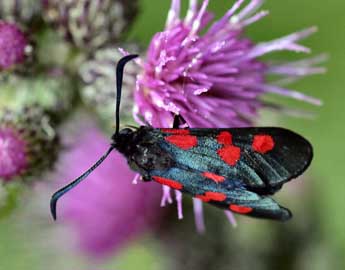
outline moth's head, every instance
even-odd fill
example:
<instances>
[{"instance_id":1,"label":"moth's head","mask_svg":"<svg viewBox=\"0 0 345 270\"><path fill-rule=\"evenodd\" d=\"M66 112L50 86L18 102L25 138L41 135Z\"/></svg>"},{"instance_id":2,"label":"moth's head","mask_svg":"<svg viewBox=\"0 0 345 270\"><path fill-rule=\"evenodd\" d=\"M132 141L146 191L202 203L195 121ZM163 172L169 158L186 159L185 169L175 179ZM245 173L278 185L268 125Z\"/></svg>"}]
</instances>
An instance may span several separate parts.
<instances>
[{"instance_id":1,"label":"moth's head","mask_svg":"<svg viewBox=\"0 0 345 270\"><path fill-rule=\"evenodd\" d=\"M134 132L132 129L128 128L123 128L125 129L122 129L117 133L114 134L111 139L112 139L112 146L117 149L120 150L123 148L127 147L130 141L132 140Z\"/></svg>"}]
</instances>

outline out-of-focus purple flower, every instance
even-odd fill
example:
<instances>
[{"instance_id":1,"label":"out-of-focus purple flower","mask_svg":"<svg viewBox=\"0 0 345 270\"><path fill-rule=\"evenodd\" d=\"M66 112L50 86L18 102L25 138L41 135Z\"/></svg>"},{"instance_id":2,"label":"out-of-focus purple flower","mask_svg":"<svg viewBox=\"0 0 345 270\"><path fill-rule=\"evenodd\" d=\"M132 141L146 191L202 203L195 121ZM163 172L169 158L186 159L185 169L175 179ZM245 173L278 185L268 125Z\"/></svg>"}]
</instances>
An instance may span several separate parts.
<instances>
[{"instance_id":1,"label":"out-of-focus purple flower","mask_svg":"<svg viewBox=\"0 0 345 270\"><path fill-rule=\"evenodd\" d=\"M271 41L256 44L243 34L246 27L267 15L268 11L258 11L264 0L251 0L247 5L243 5L245 0L238 0L225 14L222 18L212 24L213 14L207 11L209 0L203 0L199 7L198 0L190 0L189 8L184 19L180 19L180 0L172 0L165 29L154 36L149 46L146 57L137 61L143 71L137 78L137 85L135 93L135 99L134 116L138 123L142 123L140 115L151 125L155 127L172 127L174 114L182 115L189 127L239 127L251 125L257 119L260 108L269 108L284 111L279 105L267 103L261 99L265 93L272 93L319 105L320 101L296 91L284 88L282 85L311 74L322 73L324 69L316 65L324 61L324 56L290 63L268 63L258 58L274 51L290 51L308 53L309 49L297 43L317 31L314 27ZM193 199L198 231L204 231L204 226L202 219L202 204L198 199ZM162 206L171 201L170 188L164 186L163 191ZM181 195L176 193L179 217L182 218L181 201ZM227 211L226 214L230 222L235 226L236 222L231 212ZM274 75L277 79L276 83L269 82L268 75Z\"/></svg>"},{"instance_id":2,"label":"out-of-focus purple flower","mask_svg":"<svg viewBox=\"0 0 345 270\"><path fill-rule=\"evenodd\" d=\"M28 162L28 158L26 148L26 144L24 140L20 137L16 130L10 127L0 127L0 178L7 180L11 179L12 177L20 174L27 168Z\"/></svg>"},{"instance_id":3,"label":"out-of-focus purple flower","mask_svg":"<svg viewBox=\"0 0 345 270\"><path fill-rule=\"evenodd\" d=\"M83 251L95 257L104 256L115 252L123 247L133 239L148 231L158 223L163 214L159 207L159 194L160 186L155 183L140 183L133 186L132 181L135 177L135 173L130 170L125 159L118 152L113 152L103 164L89 176L86 183L80 185L68 193L61 202L62 220L72 225L78 235L80 247ZM59 177L66 181L75 178L90 166L109 146L110 141L104 137L98 129L91 125L91 126L81 128L76 140L63 155L59 167Z\"/></svg>"},{"instance_id":4,"label":"out-of-focus purple flower","mask_svg":"<svg viewBox=\"0 0 345 270\"><path fill-rule=\"evenodd\" d=\"M36 179L36 177L32 177L40 174L46 169L52 167L56 159L59 146L58 136L51 124L51 120L42 107L35 105L31 105L18 109L9 110L0 109L0 181L8 182L20 178L27 181Z\"/></svg>"},{"instance_id":5,"label":"out-of-focus purple flower","mask_svg":"<svg viewBox=\"0 0 345 270\"><path fill-rule=\"evenodd\" d=\"M187 14L184 19L180 19L180 0L173 0L168 16L165 30L156 34L150 43L146 58L141 60L143 72L138 77L135 98L136 105L134 112L137 120L140 114L152 125L156 127L172 127L172 114L181 114L191 127L237 127L249 125L257 118L259 109L272 106L262 101L261 97L266 93L273 93L316 104L320 104L319 100L304 95L296 91L287 89L268 82L267 75L273 74L280 76L284 79L295 79L311 74L323 72L323 68L313 66L322 59L314 59L302 62L273 64L257 59L273 51L290 51L308 53L309 49L297 43L316 31L315 27L271 41L256 44L243 34L246 27L267 15L267 11L257 11L262 4L263 0L253 0L247 5L242 8L244 0L238 0L226 13L222 18L211 25L213 14L207 11L208 0L203 1L199 8L197 0L191 0Z\"/></svg>"},{"instance_id":6,"label":"out-of-focus purple flower","mask_svg":"<svg viewBox=\"0 0 345 270\"><path fill-rule=\"evenodd\" d=\"M13 65L21 63L25 60L26 54L26 49L28 45L28 40L25 35L15 24L6 22L4 21L0 21L0 69L10 69Z\"/></svg>"}]
</instances>

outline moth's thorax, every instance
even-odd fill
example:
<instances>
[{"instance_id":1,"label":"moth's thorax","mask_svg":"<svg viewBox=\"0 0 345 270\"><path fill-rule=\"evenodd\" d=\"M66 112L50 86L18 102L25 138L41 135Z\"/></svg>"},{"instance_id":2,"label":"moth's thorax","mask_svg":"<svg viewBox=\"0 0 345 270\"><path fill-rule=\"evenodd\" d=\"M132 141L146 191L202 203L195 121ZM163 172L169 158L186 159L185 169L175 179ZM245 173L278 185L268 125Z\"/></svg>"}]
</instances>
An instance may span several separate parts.
<instances>
[{"instance_id":1,"label":"moth's thorax","mask_svg":"<svg viewBox=\"0 0 345 270\"><path fill-rule=\"evenodd\" d=\"M136 130L126 129L121 130L118 134L113 136L113 146L121 153L125 156L128 162L132 169L138 171L142 174L155 169L163 169L171 167L174 163L174 161L170 155L166 151L162 150L159 144L158 139L155 135L154 129L146 126L142 126Z\"/></svg>"}]
</instances>

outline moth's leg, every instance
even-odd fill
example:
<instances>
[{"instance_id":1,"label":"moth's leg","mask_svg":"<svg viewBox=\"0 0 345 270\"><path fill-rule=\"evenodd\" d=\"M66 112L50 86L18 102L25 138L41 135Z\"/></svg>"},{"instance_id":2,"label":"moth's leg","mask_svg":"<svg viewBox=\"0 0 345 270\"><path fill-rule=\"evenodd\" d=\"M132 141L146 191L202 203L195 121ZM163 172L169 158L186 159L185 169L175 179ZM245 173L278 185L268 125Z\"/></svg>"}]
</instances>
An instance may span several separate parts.
<instances>
[{"instance_id":1,"label":"moth's leg","mask_svg":"<svg viewBox=\"0 0 345 270\"><path fill-rule=\"evenodd\" d=\"M186 125L186 122L184 118L180 115L175 114L174 116L173 127L174 128L180 128L181 125Z\"/></svg>"},{"instance_id":2,"label":"moth's leg","mask_svg":"<svg viewBox=\"0 0 345 270\"><path fill-rule=\"evenodd\" d=\"M147 174L145 174L141 176L141 177L144 182L148 182L152 180L151 179L149 175Z\"/></svg>"},{"instance_id":3,"label":"moth's leg","mask_svg":"<svg viewBox=\"0 0 345 270\"><path fill-rule=\"evenodd\" d=\"M179 115L176 115L175 113L173 123L173 128L179 128Z\"/></svg>"}]
</instances>

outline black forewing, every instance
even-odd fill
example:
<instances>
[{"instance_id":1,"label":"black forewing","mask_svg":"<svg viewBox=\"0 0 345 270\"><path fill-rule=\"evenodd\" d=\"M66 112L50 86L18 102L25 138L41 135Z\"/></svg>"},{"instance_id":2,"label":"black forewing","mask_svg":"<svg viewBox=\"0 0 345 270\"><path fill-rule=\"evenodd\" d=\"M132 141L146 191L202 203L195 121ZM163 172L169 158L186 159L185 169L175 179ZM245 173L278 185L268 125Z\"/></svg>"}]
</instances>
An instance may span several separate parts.
<instances>
[{"instance_id":1,"label":"black forewing","mask_svg":"<svg viewBox=\"0 0 345 270\"><path fill-rule=\"evenodd\" d=\"M221 175L229 179L234 179L242 181L247 189L262 194L272 194L281 188L282 184L298 176L306 170L312 159L313 154L311 144L301 136L287 129L271 127L260 127L256 128L209 129L189 129L189 135L195 136L199 139L197 146L187 150L182 150L175 146L162 141L162 144L168 152L172 153L177 162L188 168L194 169L200 171L206 171ZM239 161L233 166L226 164L219 156L217 151L224 146L217 141L217 136L224 131L229 132L232 136L232 145L239 147L241 152ZM253 140L256 135L270 135L274 141L274 148L265 154L258 152L253 149ZM168 132L163 132L161 138L172 135Z\"/></svg>"}]
</instances>

